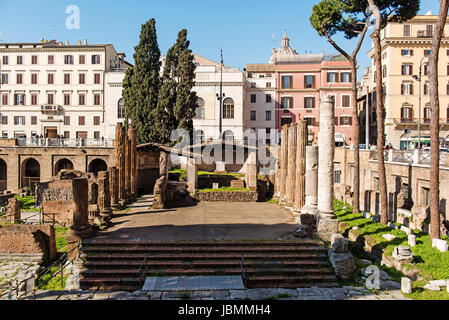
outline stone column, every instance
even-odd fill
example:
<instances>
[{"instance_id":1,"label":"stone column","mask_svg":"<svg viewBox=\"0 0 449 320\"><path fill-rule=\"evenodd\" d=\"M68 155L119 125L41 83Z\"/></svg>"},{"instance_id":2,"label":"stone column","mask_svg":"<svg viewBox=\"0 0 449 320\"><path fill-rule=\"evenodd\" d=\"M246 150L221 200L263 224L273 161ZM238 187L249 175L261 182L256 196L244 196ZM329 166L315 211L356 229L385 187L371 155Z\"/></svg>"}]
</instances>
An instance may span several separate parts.
<instances>
[{"instance_id":1,"label":"stone column","mask_svg":"<svg viewBox=\"0 0 449 320\"><path fill-rule=\"evenodd\" d=\"M301 210L305 204L305 190L306 158L306 148L308 140L308 129L306 121L299 121L297 128L297 142L296 165L295 198L294 208L297 212Z\"/></svg>"},{"instance_id":2,"label":"stone column","mask_svg":"<svg viewBox=\"0 0 449 320\"><path fill-rule=\"evenodd\" d=\"M302 208L301 213L306 214L316 214L317 210L318 198L318 146L306 146L306 162L305 185L305 206Z\"/></svg>"},{"instance_id":3,"label":"stone column","mask_svg":"<svg viewBox=\"0 0 449 320\"><path fill-rule=\"evenodd\" d=\"M280 168L281 156L280 158L281 153L280 150L281 150L279 146L276 146L276 150L275 154L276 158L275 169L274 188L274 198L279 198L280 196Z\"/></svg>"},{"instance_id":4,"label":"stone column","mask_svg":"<svg viewBox=\"0 0 449 320\"><path fill-rule=\"evenodd\" d=\"M253 151L248 154L247 166L246 171L246 180L247 188L252 191L256 191L257 189L258 172L257 155L257 151Z\"/></svg>"},{"instance_id":5,"label":"stone column","mask_svg":"<svg viewBox=\"0 0 449 320\"><path fill-rule=\"evenodd\" d=\"M110 218L112 215L112 210L110 207L110 201L111 197L110 196L109 173L108 171L103 171L98 173L99 188L98 197L98 201L100 213L100 216L106 218Z\"/></svg>"},{"instance_id":6,"label":"stone column","mask_svg":"<svg viewBox=\"0 0 449 320\"><path fill-rule=\"evenodd\" d=\"M13 197L8 200L8 203L6 211L6 216L8 223L12 223L12 224L21 222L21 213L20 204L18 200L14 197Z\"/></svg>"},{"instance_id":7,"label":"stone column","mask_svg":"<svg viewBox=\"0 0 449 320\"><path fill-rule=\"evenodd\" d=\"M297 150L296 152L297 140L297 123L292 123L288 130L288 151L287 174L287 179L286 183L287 185L287 189L286 193L287 195L286 206L293 207L295 199L296 172L296 158Z\"/></svg>"},{"instance_id":8,"label":"stone column","mask_svg":"<svg viewBox=\"0 0 449 320\"><path fill-rule=\"evenodd\" d=\"M125 155L124 151L125 147L124 142L124 131L122 123L118 123L116 129L116 138L115 143L116 153L115 151L116 159L116 163L118 174L118 194L120 206L122 207L126 204L125 189Z\"/></svg>"},{"instance_id":9,"label":"stone column","mask_svg":"<svg viewBox=\"0 0 449 320\"><path fill-rule=\"evenodd\" d=\"M334 98L331 96L322 96L320 106L320 129L318 138L319 148L318 188L318 212L317 233L320 239L324 241L330 241L333 233L338 233L338 221L333 209L334 191L334 165L335 145Z\"/></svg>"},{"instance_id":10,"label":"stone column","mask_svg":"<svg viewBox=\"0 0 449 320\"><path fill-rule=\"evenodd\" d=\"M136 134L133 125L129 125L128 134L128 135L130 142L130 157L131 155L130 164L130 187L133 198L137 198L137 149Z\"/></svg>"},{"instance_id":11,"label":"stone column","mask_svg":"<svg viewBox=\"0 0 449 320\"><path fill-rule=\"evenodd\" d=\"M154 189L154 199L152 207L154 209L164 209L166 204L167 198L167 193L168 171L168 164L169 158L168 160L169 155L166 152L162 151L160 153L160 178L156 182Z\"/></svg>"},{"instance_id":12,"label":"stone column","mask_svg":"<svg viewBox=\"0 0 449 320\"><path fill-rule=\"evenodd\" d=\"M124 144L125 146L125 196L128 202L131 198L131 145L130 140L126 131L125 132Z\"/></svg>"},{"instance_id":13,"label":"stone column","mask_svg":"<svg viewBox=\"0 0 449 320\"><path fill-rule=\"evenodd\" d=\"M119 182L118 171L116 167L111 167L110 169L109 167L110 186L111 204L111 208L115 210L119 209L120 205L119 203L118 190L118 184Z\"/></svg>"},{"instance_id":14,"label":"stone column","mask_svg":"<svg viewBox=\"0 0 449 320\"><path fill-rule=\"evenodd\" d=\"M198 189L198 166L195 158L189 158L187 162L187 175L188 191L191 193Z\"/></svg>"},{"instance_id":15,"label":"stone column","mask_svg":"<svg viewBox=\"0 0 449 320\"><path fill-rule=\"evenodd\" d=\"M73 224L70 228L70 235L77 236L83 238L88 237L92 235L92 229L89 223L88 218L88 180L84 178L77 178L72 180L73 200Z\"/></svg>"},{"instance_id":16,"label":"stone column","mask_svg":"<svg viewBox=\"0 0 449 320\"><path fill-rule=\"evenodd\" d=\"M280 200L281 202L285 201L285 199L287 195L287 187L286 189L287 182L287 178L288 156L288 130L289 126L285 125L282 129L281 136L281 148L280 175Z\"/></svg>"}]
</instances>

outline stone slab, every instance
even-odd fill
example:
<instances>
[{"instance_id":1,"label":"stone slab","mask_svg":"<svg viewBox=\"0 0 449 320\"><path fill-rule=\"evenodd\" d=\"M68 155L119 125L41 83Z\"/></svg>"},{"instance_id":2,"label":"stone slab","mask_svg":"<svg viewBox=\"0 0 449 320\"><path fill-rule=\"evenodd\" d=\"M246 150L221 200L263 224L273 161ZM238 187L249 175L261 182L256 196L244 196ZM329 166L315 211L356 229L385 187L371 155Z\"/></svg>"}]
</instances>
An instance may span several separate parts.
<instances>
[{"instance_id":1,"label":"stone slab","mask_svg":"<svg viewBox=\"0 0 449 320\"><path fill-rule=\"evenodd\" d=\"M203 276L181 277L174 276L176 277L148 277L145 282L142 291L146 292L149 291L181 291L220 290L241 290L245 289L242 278L239 276Z\"/></svg>"}]
</instances>

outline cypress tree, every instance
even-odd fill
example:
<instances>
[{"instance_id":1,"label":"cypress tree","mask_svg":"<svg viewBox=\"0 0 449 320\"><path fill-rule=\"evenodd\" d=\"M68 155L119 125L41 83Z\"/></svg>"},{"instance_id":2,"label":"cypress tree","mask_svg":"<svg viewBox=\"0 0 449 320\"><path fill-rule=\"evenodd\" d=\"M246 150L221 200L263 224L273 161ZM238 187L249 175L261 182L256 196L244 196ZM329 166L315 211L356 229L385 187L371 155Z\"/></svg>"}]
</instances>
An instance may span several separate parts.
<instances>
[{"instance_id":1,"label":"cypress tree","mask_svg":"<svg viewBox=\"0 0 449 320\"><path fill-rule=\"evenodd\" d=\"M151 18L146 24L142 25L139 44L135 48L134 60L135 64L134 67L127 70L123 84L123 95L126 111L126 116L125 126L127 126L129 118L133 120L138 143L145 143L151 141L157 142L159 137L159 131L158 124L155 120L154 115L158 102L159 93L161 85L160 73L161 65L161 55L157 40L155 20Z\"/></svg>"}]
</instances>

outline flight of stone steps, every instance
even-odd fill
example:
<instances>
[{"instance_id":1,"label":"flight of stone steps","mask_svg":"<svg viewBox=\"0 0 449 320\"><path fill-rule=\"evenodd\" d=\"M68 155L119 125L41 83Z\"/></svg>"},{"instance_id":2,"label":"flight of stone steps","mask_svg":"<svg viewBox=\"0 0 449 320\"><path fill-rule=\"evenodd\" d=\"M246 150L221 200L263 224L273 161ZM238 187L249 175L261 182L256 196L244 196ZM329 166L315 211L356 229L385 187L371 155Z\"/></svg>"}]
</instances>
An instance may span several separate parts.
<instances>
[{"instance_id":1,"label":"flight of stone steps","mask_svg":"<svg viewBox=\"0 0 449 320\"><path fill-rule=\"evenodd\" d=\"M223 275L238 276L242 274L242 259L245 263L244 268L248 277L247 288L299 288L316 286L327 287L333 287L338 286L334 271L328 262L327 252L322 243L316 240L284 241L247 241L171 242L129 241L111 241L91 240L83 244L84 270L81 274L80 284L82 289L136 291L142 288L142 271L146 269L146 276L151 277L174 276L212 276Z\"/></svg>"}]
</instances>

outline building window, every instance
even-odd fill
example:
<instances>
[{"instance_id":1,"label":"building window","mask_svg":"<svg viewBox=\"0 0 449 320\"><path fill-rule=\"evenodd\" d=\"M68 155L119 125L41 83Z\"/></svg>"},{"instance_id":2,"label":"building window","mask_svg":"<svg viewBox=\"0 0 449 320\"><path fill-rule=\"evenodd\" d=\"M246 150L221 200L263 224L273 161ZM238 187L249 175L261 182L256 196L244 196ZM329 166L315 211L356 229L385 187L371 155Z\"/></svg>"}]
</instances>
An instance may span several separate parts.
<instances>
[{"instance_id":1,"label":"building window","mask_svg":"<svg viewBox=\"0 0 449 320\"><path fill-rule=\"evenodd\" d=\"M70 132L68 131L64 131L64 138L66 139L70 139Z\"/></svg>"},{"instance_id":2,"label":"building window","mask_svg":"<svg viewBox=\"0 0 449 320\"><path fill-rule=\"evenodd\" d=\"M100 138L100 132L99 131L95 131L94 134L94 139L99 140Z\"/></svg>"},{"instance_id":3,"label":"building window","mask_svg":"<svg viewBox=\"0 0 449 320\"><path fill-rule=\"evenodd\" d=\"M100 55L92 55L92 64L100 64Z\"/></svg>"},{"instance_id":4,"label":"building window","mask_svg":"<svg viewBox=\"0 0 449 320\"><path fill-rule=\"evenodd\" d=\"M197 105L195 109L195 118L198 119L205 119L205 103L203 99L202 98L198 98L197 103ZM124 115L121 117L124 118L125 116L124 100L120 100L121 102L121 106L119 101L119 119L120 117L121 119L120 114ZM120 110L120 108L122 108L122 114Z\"/></svg>"},{"instance_id":5,"label":"building window","mask_svg":"<svg viewBox=\"0 0 449 320\"><path fill-rule=\"evenodd\" d=\"M54 74L48 74L48 84L54 84Z\"/></svg>"},{"instance_id":6,"label":"building window","mask_svg":"<svg viewBox=\"0 0 449 320\"><path fill-rule=\"evenodd\" d=\"M85 125L85 117L83 116L79 116L79 125L81 126Z\"/></svg>"},{"instance_id":7,"label":"building window","mask_svg":"<svg viewBox=\"0 0 449 320\"><path fill-rule=\"evenodd\" d=\"M79 94L79 104L80 106L84 106L85 104L85 94Z\"/></svg>"},{"instance_id":8,"label":"building window","mask_svg":"<svg viewBox=\"0 0 449 320\"><path fill-rule=\"evenodd\" d=\"M25 95L20 93L21 94L15 94L14 97L14 105L25 105Z\"/></svg>"},{"instance_id":9,"label":"building window","mask_svg":"<svg viewBox=\"0 0 449 320\"><path fill-rule=\"evenodd\" d=\"M266 82L266 88L271 88L272 86L271 82Z\"/></svg>"},{"instance_id":10,"label":"building window","mask_svg":"<svg viewBox=\"0 0 449 320\"><path fill-rule=\"evenodd\" d=\"M341 82L344 83L350 83L352 81L352 77L351 73L345 72L343 73L341 73Z\"/></svg>"},{"instance_id":11,"label":"building window","mask_svg":"<svg viewBox=\"0 0 449 320\"><path fill-rule=\"evenodd\" d=\"M37 105L38 103L38 95L36 94L31 94L31 105Z\"/></svg>"},{"instance_id":12,"label":"building window","mask_svg":"<svg viewBox=\"0 0 449 320\"><path fill-rule=\"evenodd\" d=\"M352 126L352 117L348 116L342 116L344 117L340 117L340 125L343 126Z\"/></svg>"},{"instance_id":13,"label":"building window","mask_svg":"<svg viewBox=\"0 0 449 320\"><path fill-rule=\"evenodd\" d=\"M281 108L284 109L288 109L293 107L293 98L291 97L282 97L281 100Z\"/></svg>"},{"instance_id":14,"label":"building window","mask_svg":"<svg viewBox=\"0 0 449 320\"><path fill-rule=\"evenodd\" d=\"M100 117L98 116L94 116L94 117L93 121L95 126L99 126L100 124Z\"/></svg>"},{"instance_id":15,"label":"building window","mask_svg":"<svg viewBox=\"0 0 449 320\"><path fill-rule=\"evenodd\" d=\"M315 126L315 118L311 117L306 117L308 118L304 118L304 119L306 122L308 126Z\"/></svg>"},{"instance_id":16,"label":"building window","mask_svg":"<svg viewBox=\"0 0 449 320\"><path fill-rule=\"evenodd\" d=\"M64 84L70 84L70 74L64 74Z\"/></svg>"},{"instance_id":17,"label":"building window","mask_svg":"<svg viewBox=\"0 0 449 320\"><path fill-rule=\"evenodd\" d=\"M54 63L54 55L49 55L48 58L48 63L49 65L53 65Z\"/></svg>"},{"instance_id":18,"label":"building window","mask_svg":"<svg viewBox=\"0 0 449 320\"><path fill-rule=\"evenodd\" d=\"M401 85L401 95L413 95L413 84L410 82L406 82Z\"/></svg>"},{"instance_id":19,"label":"building window","mask_svg":"<svg viewBox=\"0 0 449 320\"><path fill-rule=\"evenodd\" d=\"M427 25L426 28L426 37L433 37L433 27L434 29L433 25Z\"/></svg>"},{"instance_id":20,"label":"building window","mask_svg":"<svg viewBox=\"0 0 449 320\"><path fill-rule=\"evenodd\" d=\"M4 84L8 84L8 74L2 74L1 77L1 83Z\"/></svg>"},{"instance_id":21,"label":"building window","mask_svg":"<svg viewBox=\"0 0 449 320\"><path fill-rule=\"evenodd\" d=\"M271 94L266 94L266 103L271 103L272 102L272 98Z\"/></svg>"},{"instance_id":22,"label":"building window","mask_svg":"<svg viewBox=\"0 0 449 320\"><path fill-rule=\"evenodd\" d=\"M403 28L403 36L406 37L410 37L411 35L411 26L409 25L404 25Z\"/></svg>"},{"instance_id":23,"label":"building window","mask_svg":"<svg viewBox=\"0 0 449 320\"><path fill-rule=\"evenodd\" d=\"M94 105L100 105L100 94L94 94Z\"/></svg>"},{"instance_id":24,"label":"building window","mask_svg":"<svg viewBox=\"0 0 449 320\"><path fill-rule=\"evenodd\" d=\"M85 75L86 74L83 73L79 74L79 84L85 84Z\"/></svg>"},{"instance_id":25,"label":"building window","mask_svg":"<svg viewBox=\"0 0 449 320\"><path fill-rule=\"evenodd\" d=\"M36 65L38 64L38 57L35 55L34 54L31 58L31 64Z\"/></svg>"},{"instance_id":26,"label":"building window","mask_svg":"<svg viewBox=\"0 0 449 320\"><path fill-rule=\"evenodd\" d=\"M16 79L17 77L17 82L15 83L19 84L22 84L23 82L23 75L21 74L17 74L17 75Z\"/></svg>"},{"instance_id":27,"label":"building window","mask_svg":"<svg viewBox=\"0 0 449 320\"><path fill-rule=\"evenodd\" d=\"M272 115L271 111L266 111L266 121L272 121Z\"/></svg>"},{"instance_id":28,"label":"building window","mask_svg":"<svg viewBox=\"0 0 449 320\"><path fill-rule=\"evenodd\" d=\"M431 119L431 108L428 106L427 105L424 109L424 121L425 123L429 123Z\"/></svg>"},{"instance_id":29,"label":"building window","mask_svg":"<svg viewBox=\"0 0 449 320\"><path fill-rule=\"evenodd\" d=\"M234 119L234 103L232 99L230 98L228 98L224 100L223 105L223 119Z\"/></svg>"},{"instance_id":30,"label":"building window","mask_svg":"<svg viewBox=\"0 0 449 320\"><path fill-rule=\"evenodd\" d=\"M252 82L250 84L250 88L256 88L256 83Z\"/></svg>"},{"instance_id":31,"label":"building window","mask_svg":"<svg viewBox=\"0 0 449 320\"><path fill-rule=\"evenodd\" d=\"M338 81L338 73L334 72L328 72L327 75L327 82L330 83L337 83Z\"/></svg>"},{"instance_id":32,"label":"building window","mask_svg":"<svg viewBox=\"0 0 449 320\"><path fill-rule=\"evenodd\" d=\"M401 75L413 75L413 66L410 64L403 64L401 70Z\"/></svg>"},{"instance_id":33,"label":"building window","mask_svg":"<svg viewBox=\"0 0 449 320\"><path fill-rule=\"evenodd\" d=\"M23 57L21 56L17 56L17 63L18 65L22 65L23 63Z\"/></svg>"},{"instance_id":34,"label":"building window","mask_svg":"<svg viewBox=\"0 0 449 320\"><path fill-rule=\"evenodd\" d=\"M37 125L37 117L36 116L32 116L31 119L31 125Z\"/></svg>"},{"instance_id":35,"label":"building window","mask_svg":"<svg viewBox=\"0 0 449 320\"><path fill-rule=\"evenodd\" d=\"M413 50L407 49L402 49L401 51L401 55L404 56L413 56L414 52Z\"/></svg>"},{"instance_id":36,"label":"building window","mask_svg":"<svg viewBox=\"0 0 449 320\"><path fill-rule=\"evenodd\" d=\"M424 64L424 71L423 71L426 76L429 74L429 68L428 64Z\"/></svg>"},{"instance_id":37,"label":"building window","mask_svg":"<svg viewBox=\"0 0 449 320\"><path fill-rule=\"evenodd\" d=\"M73 65L74 64L74 60L72 55L65 55L64 58L64 63L67 64Z\"/></svg>"},{"instance_id":38,"label":"building window","mask_svg":"<svg viewBox=\"0 0 449 320\"><path fill-rule=\"evenodd\" d=\"M94 73L94 84L100 84L100 74L96 73L95 75Z\"/></svg>"},{"instance_id":39,"label":"building window","mask_svg":"<svg viewBox=\"0 0 449 320\"><path fill-rule=\"evenodd\" d=\"M425 50L424 51L424 56L430 56L431 52L432 51L427 49Z\"/></svg>"},{"instance_id":40,"label":"building window","mask_svg":"<svg viewBox=\"0 0 449 320\"><path fill-rule=\"evenodd\" d=\"M2 116L1 119L2 125L7 125L8 123L8 117L6 116Z\"/></svg>"},{"instance_id":41,"label":"building window","mask_svg":"<svg viewBox=\"0 0 449 320\"><path fill-rule=\"evenodd\" d=\"M310 88L315 88L315 76L311 75L306 75L304 78L305 88L309 89Z\"/></svg>"},{"instance_id":42,"label":"building window","mask_svg":"<svg viewBox=\"0 0 449 320\"><path fill-rule=\"evenodd\" d=\"M424 84L424 88L423 92L424 90L424 95L429 95L429 82L427 82Z\"/></svg>"},{"instance_id":43,"label":"building window","mask_svg":"<svg viewBox=\"0 0 449 320\"><path fill-rule=\"evenodd\" d=\"M85 64L85 55L80 55L79 58L79 64Z\"/></svg>"},{"instance_id":44,"label":"building window","mask_svg":"<svg viewBox=\"0 0 449 320\"><path fill-rule=\"evenodd\" d=\"M7 106L8 104L8 94L4 93L6 94L2 94L2 105Z\"/></svg>"},{"instance_id":45,"label":"building window","mask_svg":"<svg viewBox=\"0 0 449 320\"><path fill-rule=\"evenodd\" d=\"M335 179L334 183L337 184L341 184L341 170L336 170L335 172L334 181Z\"/></svg>"},{"instance_id":46,"label":"building window","mask_svg":"<svg viewBox=\"0 0 449 320\"><path fill-rule=\"evenodd\" d=\"M291 89L292 87L292 76L282 76L282 88L285 89Z\"/></svg>"},{"instance_id":47,"label":"building window","mask_svg":"<svg viewBox=\"0 0 449 320\"><path fill-rule=\"evenodd\" d=\"M70 126L70 116L64 116L64 125L68 126L69 124Z\"/></svg>"},{"instance_id":48,"label":"building window","mask_svg":"<svg viewBox=\"0 0 449 320\"><path fill-rule=\"evenodd\" d=\"M256 111L251 111L250 114L250 120L252 121L256 121Z\"/></svg>"},{"instance_id":49,"label":"building window","mask_svg":"<svg viewBox=\"0 0 449 320\"><path fill-rule=\"evenodd\" d=\"M284 125L288 125L292 123L292 118L290 117L282 117L281 120L281 127L286 126Z\"/></svg>"},{"instance_id":50,"label":"building window","mask_svg":"<svg viewBox=\"0 0 449 320\"><path fill-rule=\"evenodd\" d=\"M54 103L54 95L52 94L48 94L47 96L48 100L47 100L49 105L53 105Z\"/></svg>"},{"instance_id":51,"label":"building window","mask_svg":"<svg viewBox=\"0 0 449 320\"><path fill-rule=\"evenodd\" d=\"M401 108L401 122L411 122L413 119L413 109L409 106L405 106Z\"/></svg>"},{"instance_id":52,"label":"building window","mask_svg":"<svg viewBox=\"0 0 449 320\"><path fill-rule=\"evenodd\" d=\"M383 77L386 77L387 75L387 68L388 67L384 66L383 65L382 72Z\"/></svg>"},{"instance_id":53,"label":"building window","mask_svg":"<svg viewBox=\"0 0 449 320\"><path fill-rule=\"evenodd\" d=\"M304 97L304 108L310 109L311 108L315 108L315 97Z\"/></svg>"},{"instance_id":54,"label":"building window","mask_svg":"<svg viewBox=\"0 0 449 320\"><path fill-rule=\"evenodd\" d=\"M69 104L70 106L70 94L64 94L64 105L68 106Z\"/></svg>"},{"instance_id":55,"label":"building window","mask_svg":"<svg viewBox=\"0 0 449 320\"><path fill-rule=\"evenodd\" d=\"M256 103L257 96L255 95L257 94L251 94L250 98L251 102L252 103Z\"/></svg>"},{"instance_id":56,"label":"building window","mask_svg":"<svg viewBox=\"0 0 449 320\"><path fill-rule=\"evenodd\" d=\"M25 117L23 116L15 116L14 119L14 125L25 125Z\"/></svg>"},{"instance_id":57,"label":"building window","mask_svg":"<svg viewBox=\"0 0 449 320\"><path fill-rule=\"evenodd\" d=\"M31 74L31 84L37 84L38 75L36 74Z\"/></svg>"},{"instance_id":58,"label":"building window","mask_svg":"<svg viewBox=\"0 0 449 320\"><path fill-rule=\"evenodd\" d=\"M2 64L4 65L8 65L9 61L9 57L7 56L3 56L2 59Z\"/></svg>"},{"instance_id":59,"label":"building window","mask_svg":"<svg viewBox=\"0 0 449 320\"><path fill-rule=\"evenodd\" d=\"M350 104L351 96L349 95L342 95L342 107L345 108L349 108L351 103Z\"/></svg>"},{"instance_id":60,"label":"building window","mask_svg":"<svg viewBox=\"0 0 449 320\"><path fill-rule=\"evenodd\" d=\"M252 73L248 73L247 77L249 78L253 78L253 77Z\"/></svg>"}]
</instances>

